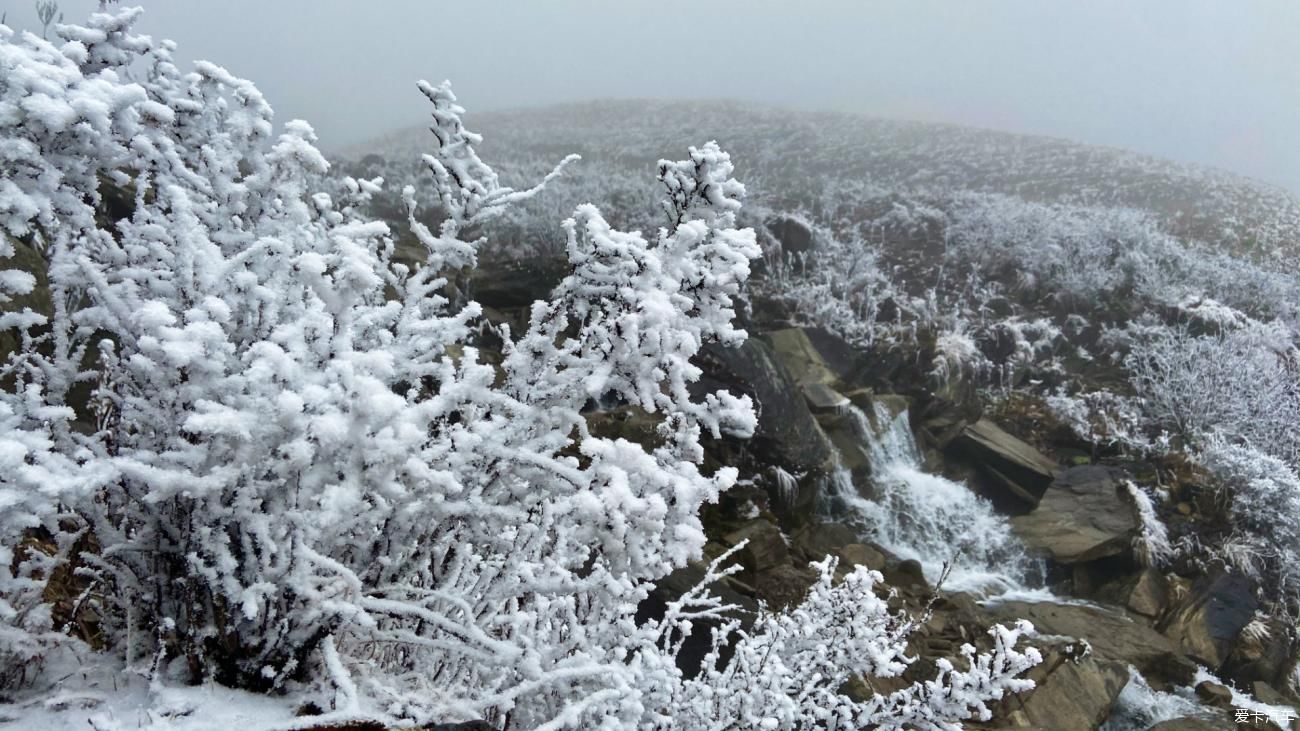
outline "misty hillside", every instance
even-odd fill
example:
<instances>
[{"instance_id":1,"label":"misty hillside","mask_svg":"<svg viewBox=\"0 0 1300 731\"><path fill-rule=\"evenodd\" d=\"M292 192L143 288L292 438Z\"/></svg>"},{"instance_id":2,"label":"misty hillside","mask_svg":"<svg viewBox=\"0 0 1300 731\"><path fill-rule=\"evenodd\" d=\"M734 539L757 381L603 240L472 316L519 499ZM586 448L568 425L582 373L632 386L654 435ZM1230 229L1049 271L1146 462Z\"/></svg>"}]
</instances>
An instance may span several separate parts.
<instances>
[{"instance_id":1,"label":"misty hillside","mask_svg":"<svg viewBox=\"0 0 1300 731\"><path fill-rule=\"evenodd\" d=\"M753 201L782 209L811 206L840 197L860 197L864 188L912 196L933 196L962 191L1007 194L1033 201L1136 208L1155 214L1171 233L1267 256L1285 257L1300 252L1300 197L1280 188L1216 169L1168 161L1124 150L1085 145L1063 140L942 124L876 119L852 114L807 112L727 102L597 101L593 102L471 115L468 123L484 137L484 155L507 169L529 159L550 162L575 152L585 159L566 174L579 180L609 169L641 177L641 173L685 144L715 139L737 159ZM427 143L427 128L414 127L344 151L343 159L358 159L372 152L414 170ZM564 185L551 194L565 196Z\"/></svg>"}]
</instances>

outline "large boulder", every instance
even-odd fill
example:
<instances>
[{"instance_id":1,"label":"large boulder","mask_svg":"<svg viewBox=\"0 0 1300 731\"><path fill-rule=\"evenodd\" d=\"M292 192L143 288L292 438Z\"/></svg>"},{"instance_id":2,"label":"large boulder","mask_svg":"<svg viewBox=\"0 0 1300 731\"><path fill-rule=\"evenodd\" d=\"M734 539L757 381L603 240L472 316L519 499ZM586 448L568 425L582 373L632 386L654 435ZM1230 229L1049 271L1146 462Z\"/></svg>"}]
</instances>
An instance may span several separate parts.
<instances>
[{"instance_id":1,"label":"large boulder","mask_svg":"<svg viewBox=\"0 0 1300 731\"><path fill-rule=\"evenodd\" d=\"M791 538L791 550L802 562L818 561L846 546L861 542L861 537L855 529L846 524L830 522L810 524L796 531Z\"/></svg>"},{"instance_id":2,"label":"large boulder","mask_svg":"<svg viewBox=\"0 0 1300 731\"><path fill-rule=\"evenodd\" d=\"M787 254L803 254L813 251L816 246L816 238L812 229L805 221L786 215L776 215L765 221L765 226L774 239L780 243L783 252Z\"/></svg>"},{"instance_id":3,"label":"large boulder","mask_svg":"<svg viewBox=\"0 0 1300 731\"><path fill-rule=\"evenodd\" d=\"M748 574L760 573L789 562L789 551L785 538L775 524L760 517L750 521L723 537L723 541L730 546L735 546L744 541L745 545L737 554L738 561Z\"/></svg>"},{"instance_id":4,"label":"large boulder","mask_svg":"<svg viewBox=\"0 0 1300 731\"><path fill-rule=\"evenodd\" d=\"M1029 508L1034 507L1057 474L1057 464L1030 445L1005 431L989 419L981 419L965 427L951 443L951 448L970 461L987 477L989 482L1011 500Z\"/></svg>"},{"instance_id":5,"label":"large boulder","mask_svg":"<svg viewBox=\"0 0 1300 731\"><path fill-rule=\"evenodd\" d=\"M1254 618L1260 606L1252 582L1238 573L1219 571L1198 581L1187 595L1172 608L1167 618L1160 626L1163 632L1183 649L1185 653L1213 670L1218 670L1230 656L1244 629Z\"/></svg>"},{"instance_id":6,"label":"large boulder","mask_svg":"<svg viewBox=\"0 0 1300 731\"><path fill-rule=\"evenodd\" d=\"M750 338L743 345L733 348L710 344L703 348L696 361L703 371L702 377L692 388L698 394L724 388L737 395L746 394L753 399L758 415L758 425L754 436L744 446L767 463L780 465L792 474L822 468L831 456L831 445L819 426L789 371L777 358L772 347L759 338Z\"/></svg>"},{"instance_id":7,"label":"large boulder","mask_svg":"<svg viewBox=\"0 0 1300 731\"><path fill-rule=\"evenodd\" d=\"M1128 672L1121 663L1105 660L1085 651L1082 644L1062 637L1034 642L1043 654L1043 661L1025 676L1036 682L1036 687L1027 693L1004 703L1005 714L995 714L1004 718L1000 727L1052 729L1056 731L1096 731L1109 715L1120 693L1128 680Z\"/></svg>"},{"instance_id":8,"label":"large boulder","mask_svg":"<svg viewBox=\"0 0 1300 731\"><path fill-rule=\"evenodd\" d=\"M1153 619L1159 617L1168 606L1172 589L1167 577L1154 568L1144 568L1136 573L1116 580L1102 587L1098 594L1098 599L1114 603L1140 615Z\"/></svg>"},{"instance_id":9,"label":"large boulder","mask_svg":"<svg viewBox=\"0 0 1300 731\"><path fill-rule=\"evenodd\" d=\"M1028 514L1011 518L1012 527L1028 546L1048 555L1058 563L1069 565L1130 553L1139 525L1139 519L1123 488L1124 471L1094 464L1065 469L1042 495L1036 508Z\"/></svg>"},{"instance_id":10,"label":"large boulder","mask_svg":"<svg viewBox=\"0 0 1300 731\"><path fill-rule=\"evenodd\" d=\"M837 375L811 340L804 328L786 328L768 332L763 336L771 345L775 356L787 370L795 382L799 384L818 383L832 385L838 381Z\"/></svg>"},{"instance_id":11,"label":"large boulder","mask_svg":"<svg viewBox=\"0 0 1300 731\"><path fill-rule=\"evenodd\" d=\"M811 410L816 414L833 414L842 412L851 404L850 400L842 394L823 383L817 382L806 382L799 385L800 389Z\"/></svg>"},{"instance_id":12,"label":"large boulder","mask_svg":"<svg viewBox=\"0 0 1300 731\"><path fill-rule=\"evenodd\" d=\"M1142 672L1163 680L1185 681L1196 670L1179 657L1178 648L1166 637L1142 621L1137 621L1120 610L1094 605L1009 601L995 603L984 609L990 623L1006 623L1021 619L1029 620L1039 633L1086 639L1091 646L1092 652L1100 661L1117 663L1123 667L1132 665Z\"/></svg>"}]
</instances>

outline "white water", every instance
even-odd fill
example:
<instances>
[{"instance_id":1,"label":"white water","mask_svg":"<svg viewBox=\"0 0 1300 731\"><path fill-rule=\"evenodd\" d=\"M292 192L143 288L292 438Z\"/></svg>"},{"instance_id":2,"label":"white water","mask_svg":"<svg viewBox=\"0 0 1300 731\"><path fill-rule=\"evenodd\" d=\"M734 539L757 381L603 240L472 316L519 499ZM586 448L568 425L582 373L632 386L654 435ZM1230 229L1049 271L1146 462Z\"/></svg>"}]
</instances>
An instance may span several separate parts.
<instances>
[{"instance_id":1,"label":"white water","mask_svg":"<svg viewBox=\"0 0 1300 731\"><path fill-rule=\"evenodd\" d=\"M924 471L905 411L892 419L884 406L876 405L875 426L859 408L849 407L872 464L872 499L864 498L853 484L848 470L838 469L831 476L823 493L830 499L822 506L828 518L855 526L864 537L903 558L918 560L928 580L937 581L948 564L952 566L943 588L989 596L1049 599L1042 587L1042 563L1029 557L1004 518L993 510L992 505L964 485Z\"/></svg>"}]
</instances>

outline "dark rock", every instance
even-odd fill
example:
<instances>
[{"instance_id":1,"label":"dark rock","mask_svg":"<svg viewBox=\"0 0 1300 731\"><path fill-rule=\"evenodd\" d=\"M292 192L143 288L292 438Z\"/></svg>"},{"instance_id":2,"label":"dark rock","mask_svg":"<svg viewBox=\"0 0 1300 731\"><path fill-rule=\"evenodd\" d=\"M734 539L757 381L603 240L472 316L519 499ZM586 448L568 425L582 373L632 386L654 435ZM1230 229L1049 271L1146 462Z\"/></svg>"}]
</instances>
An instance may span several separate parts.
<instances>
[{"instance_id":1,"label":"dark rock","mask_svg":"<svg viewBox=\"0 0 1300 731\"><path fill-rule=\"evenodd\" d=\"M816 245L816 241L813 230L804 222L790 216L778 215L766 220L765 225L771 234L781 246L783 252L787 254L801 254L813 251Z\"/></svg>"},{"instance_id":2,"label":"dark rock","mask_svg":"<svg viewBox=\"0 0 1300 731\"><path fill-rule=\"evenodd\" d=\"M806 566L796 567L789 564L781 564L755 575L753 581L756 597L765 603L769 609L780 611L799 604L807 594L808 589L817 579L818 575L816 571Z\"/></svg>"},{"instance_id":3,"label":"dark rock","mask_svg":"<svg viewBox=\"0 0 1300 731\"><path fill-rule=\"evenodd\" d=\"M836 555L841 559L840 568L848 570L856 566L863 566L878 571L883 569L889 560L889 556L878 548L867 544L853 543L842 547L836 551Z\"/></svg>"},{"instance_id":4,"label":"dark rock","mask_svg":"<svg viewBox=\"0 0 1300 731\"><path fill-rule=\"evenodd\" d=\"M1170 583L1163 574L1152 568L1146 568L1133 575L1110 583L1102 587L1098 595L1099 599L1120 605L1138 614L1151 618L1158 618L1170 604Z\"/></svg>"},{"instance_id":5,"label":"dark rock","mask_svg":"<svg viewBox=\"0 0 1300 731\"><path fill-rule=\"evenodd\" d=\"M697 395L725 388L736 395L749 395L754 401L758 416L758 426L754 436L744 446L770 464L778 464L792 472L801 472L822 467L831 455L830 444L799 392L789 372L777 359L771 346L759 338L750 338L741 347L731 348L708 343L695 360L705 373L692 389Z\"/></svg>"},{"instance_id":6,"label":"dark rock","mask_svg":"<svg viewBox=\"0 0 1300 731\"><path fill-rule=\"evenodd\" d=\"M839 381L836 373L831 369L818 349L814 346L803 328L787 328L766 332L763 337L770 343L776 358L786 369L796 384L812 383L833 384Z\"/></svg>"},{"instance_id":7,"label":"dark rock","mask_svg":"<svg viewBox=\"0 0 1300 731\"><path fill-rule=\"evenodd\" d=\"M952 444L953 448L973 462L997 484L1006 490L1013 499L1032 508L1056 476L1057 465L1030 445L1006 432L988 419L981 419L964 428Z\"/></svg>"},{"instance_id":8,"label":"dark rock","mask_svg":"<svg viewBox=\"0 0 1300 731\"><path fill-rule=\"evenodd\" d=\"M25 309L31 309L34 313L49 317L53 315L53 303L46 270L46 261L40 252L22 242L0 233L4 238L0 244L0 248L12 247L13 255L0 259L0 270L15 270L31 275L35 280L35 285L30 293L10 295L10 300L3 305L4 312L21 312ZM21 346L21 338L16 330L8 329L0 329L0 363L7 359L10 353L16 352Z\"/></svg>"},{"instance_id":9,"label":"dark rock","mask_svg":"<svg viewBox=\"0 0 1300 731\"><path fill-rule=\"evenodd\" d=\"M1078 644L1065 639L1038 640L1034 643L1043 655L1043 661L1025 676L1035 681L1036 687L1026 695L1004 702L1005 714L994 714L1007 718L1016 728L1033 727L1063 731L1095 731L1109 716L1119 694L1129 679L1128 673L1123 664L1102 659L1092 654L1082 654Z\"/></svg>"},{"instance_id":10,"label":"dark rock","mask_svg":"<svg viewBox=\"0 0 1300 731\"><path fill-rule=\"evenodd\" d=\"M798 530L791 538L791 550L804 562L819 561L846 546L860 542L861 538L856 530L842 523L819 523L806 526Z\"/></svg>"},{"instance_id":11,"label":"dark rock","mask_svg":"<svg viewBox=\"0 0 1300 731\"><path fill-rule=\"evenodd\" d=\"M1293 646L1288 629L1279 619L1257 616L1241 633L1222 669L1222 674L1244 685L1256 683L1285 685L1291 666Z\"/></svg>"},{"instance_id":12,"label":"dark rock","mask_svg":"<svg viewBox=\"0 0 1300 731\"><path fill-rule=\"evenodd\" d=\"M800 385L800 389L811 410L814 414L835 413L840 412L851 403L848 398L823 383L815 382L805 382Z\"/></svg>"},{"instance_id":13,"label":"dark rock","mask_svg":"<svg viewBox=\"0 0 1300 731\"><path fill-rule=\"evenodd\" d=\"M636 621L639 625L651 620L661 619L664 615L668 602L674 601L701 583L705 578L707 566L706 562L692 562L659 581L649 595L637 608ZM712 649L712 629L721 624L716 620L701 620L693 623L691 633L685 640L678 658L678 667L692 678L698 672L704 658ZM751 594L738 591L739 582L725 578L711 586L711 592L726 604L738 608L727 613L727 618L740 620L742 628L748 628L757 614L758 604Z\"/></svg>"},{"instance_id":14,"label":"dark rock","mask_svg":"<svg viewBox=\"0 0 1300 731\"><path fill-rule=\"evenodd\" d=\"M1045 492L1032 512L1011 518L1012 526L1028 546L1043 552L1060 564L1071 564L1130 553L1138 527L1138 519L1132 506L1123 493L1122 480L1125 474L1122 470L1094 465L1086 465L1065 469Z\"/></svg>"},{"instance_id":15,"label":"dark rock","mask_svg":"<svg viewBox=\"0 0 1300 731\"><path fill-rule=\"evenodd\" d=\"M1232 707L1233 693L1229 687L1210 681L1203 681L1195 687L1196 696L1208 705L1224 709Z\"/></svg>"},{"instance_id":16,"label":"dark rock","mask_svg":"<svg viewBox=\"0 0 1300 731\"><path fill-rule=\"evenodd\" d=\"M727 534L723 539L729 546L734 546L743 541L747 541L746 545L736 554L739 562L750 576L789 562L789 551L785 540L777 526L767 520L759 518L750 521L738 529Z\"/></svg>"},{"instance_id":17,"label":"dark rock","mask_svg":"<svg viewBox=\"0 0 1300 731\"><path fill-rule=\"evenodd\" d=\"M1143 622L1136 621L1118 610L1088 605L1065 605L1046 602L999 602L986 609L990 623L1009 623L1020 617L1030 621L1039 633L1086 639L1092 648L1092 652L1100 661L1118 663L1121 667L1132 665L1141 672L1161 681L1185 682L1196 669L1179 658L1176 646L1166 637Z\"/></svg>"},{"instance_id":18,"label":"dark rock","mask_svg":"<svg viewBox=\"0 0 1300 731\"><path fill-rule=\"evenodd\" d=\"M1215 671L1219 670L1228 658L1244 627L1250 623L1259 607L1252 582L1239 574L1220 571L1197 582L1189 594L1173 607L1168 617L1161 625L1161 630L1190 656Z\"/></svg>"},{"instance_id":19,"label":"dark rock","mask_svg":"<svg viewBox=\"0 0 1300 731\"><path fill-rule=\"evenodd\" d=\"M887 561L885 568L881 572L886 583L893 587L902 591L913 597L929 597L933 592L932 588L924 573L923 568L919 561L912 559Z\"/></svg>"},{"instance_id":20,"label":"dark rock","mask_svg":"<svg viewBox=\"0 0 1300 731\"><path fill-rule=\"evenodd\" d=\"M483 306L505 311L527 309L537 300L546 298L567 272L567 263L559 258L554 260L532 259L526 263L512 262L486 262L469 272L468 295Z\"/></svg>"}]
</instances>

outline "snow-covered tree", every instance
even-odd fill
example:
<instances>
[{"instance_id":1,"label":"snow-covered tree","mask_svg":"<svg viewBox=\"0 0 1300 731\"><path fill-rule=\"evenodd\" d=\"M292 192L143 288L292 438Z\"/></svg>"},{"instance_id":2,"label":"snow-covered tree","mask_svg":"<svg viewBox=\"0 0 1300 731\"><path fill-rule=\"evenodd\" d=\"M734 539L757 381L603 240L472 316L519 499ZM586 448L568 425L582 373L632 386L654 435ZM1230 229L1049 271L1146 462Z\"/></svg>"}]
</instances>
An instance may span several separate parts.
<instances>
[{"instance_id":1,"label":"snow-covered tree","mask_svg":"<svg viewBox=\"0 0 1300 731\"><path fill-rule=\"evenodd\" d=\"M253 85L205 62L184 73L172 62L173 45L133 33L136 9L94 15L86 26L58 26L59 45L0 28L0 229L41 254L53 304L50 314L5 308L0 323L22 342L0 368L0 654L24 668L63 639L43 587L56 572L76 577L77 607L95 610L103 645L137 666L269 691L315 683L338 716L372 713L392 722L481 718L509 728L688 728L732 709L708 701L745 680L764 728L807 728L833 718L842 726L895 717L939 725L984 712L986 703L1027 685L1015 679L1038 655L1014 650L1019 631L997 630L995 648L904 694L858 703L838 695L838 682L860 672L901 672L905 621L889 616L864 570L835 585L830 564L796 615L767 617L737 641L735 658L687 682L663 638L682 631L685 614L638 627L634 612L655 581L703 554L700 508L735 482L734 468L702 473L701 434L746 436L756 425L751 402L722 392L696 396L693 357L705 343L740 344L746 334L732 326L735 303L757 250L753 234L734 220L744 194L727 155L712 142L658 168L668 224L652 236L615 230L589 205L564 224L570 273L548 300L535 303L523 333L498 328L504 359L494 366L474 346L481 308L450 296L448 278L476 262L479 225L538 193L560 168L526 191L506 187L480 158L448 84L419 86L433 106L434 149L425 157L443 219L435 228L422 223L414 190L404 191L412 231L425 252L419 267L395 263L389 228L358 213L383 182L332 178L309 125L295 120L275 135L270 107ZM658 442L644 445L592 435L580 410L597 396L619 399L659 419ZM34 290L34 272L0 271L0 304ZM105 220L101 194L109 185L128 190L134 204L118 221Z\"/></svg>"}]
</instances>

